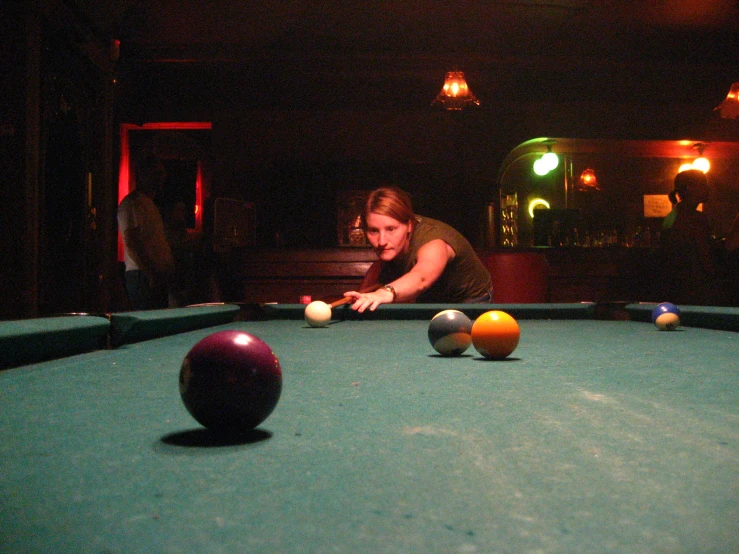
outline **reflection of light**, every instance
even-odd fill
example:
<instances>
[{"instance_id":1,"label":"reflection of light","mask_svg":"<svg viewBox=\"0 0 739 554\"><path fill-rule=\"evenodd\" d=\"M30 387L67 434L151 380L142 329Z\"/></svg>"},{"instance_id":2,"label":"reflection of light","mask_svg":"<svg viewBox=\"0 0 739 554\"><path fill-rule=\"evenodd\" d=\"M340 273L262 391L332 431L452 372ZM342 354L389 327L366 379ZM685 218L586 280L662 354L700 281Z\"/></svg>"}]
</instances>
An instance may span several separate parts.
<instances>
[{"instance_id":1,"label":"reflection of light","mask_svg":"<svg viewBox=\"0 0 739 554\"><path fill-rule=\"evenodd\" d=\"M545 200L540 198L536 198L531 200L528 207L528 212L533 219L534 215L534 210L537 208L541 208L550 209L550 204Z\"/></svg>"},{"instance_id":2,"label":"reflection of light","mask_svg":"<svg viewBox=\"0 0 739 554\"><path fill-rule=\"evenodd\" d=\"M235 344L244 346L249 344L251 342L251 338L249 335L245 334L238 334L234 339Z\"/></svg>"},{"instance_id":3,"label":"reflection of light","mask_svg":"<svg viewBox=\"0 0 739 554\"><path fill-rule=\"evenodd\" d=\"M693 169L692 163L687 163L681 165L678 170L678 173L682 173L681 172Z\"/></svg>"}]
</instances>

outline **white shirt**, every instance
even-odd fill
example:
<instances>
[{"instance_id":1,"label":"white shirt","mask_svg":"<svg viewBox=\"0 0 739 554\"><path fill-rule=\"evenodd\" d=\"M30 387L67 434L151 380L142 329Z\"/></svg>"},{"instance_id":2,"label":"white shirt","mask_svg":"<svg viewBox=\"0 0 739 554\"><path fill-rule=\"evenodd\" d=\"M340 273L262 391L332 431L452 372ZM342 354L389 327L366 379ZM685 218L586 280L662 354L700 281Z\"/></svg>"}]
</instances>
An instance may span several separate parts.
<instances>
[{"instance_id":1,"label":"white shirt","mask_svg":"<svg viewBox=\"0 0 739 554\"><path fill-rule=\"evenodd\" d=\"M174 264L172 252L165 235L161 214L152 199L139 191L134 190L121 201L117 214L119 230L124 239L125 252L124 257L126 271L141 269L145 269L140 258L140 254L148 254L148 259L154 260L155 268L150 268L159 273L164 273L172 271ZM142 243L145 252L138 252L130 245L126 243L126 231L135 228L140 228Z\"/></svg>"}]
</instances>

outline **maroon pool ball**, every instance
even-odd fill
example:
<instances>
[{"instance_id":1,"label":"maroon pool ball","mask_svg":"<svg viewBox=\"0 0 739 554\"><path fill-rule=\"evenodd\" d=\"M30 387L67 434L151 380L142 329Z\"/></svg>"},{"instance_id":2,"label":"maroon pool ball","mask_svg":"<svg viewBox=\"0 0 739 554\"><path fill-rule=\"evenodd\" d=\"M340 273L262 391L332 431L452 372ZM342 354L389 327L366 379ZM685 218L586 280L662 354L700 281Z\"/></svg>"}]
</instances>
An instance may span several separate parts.
<instances>
[{"instance_id":1,"label":"maroon pool ball","mask_svg":"<svg viewBox=\"0 0 739 554\"><path fill-rule=\"evenodd\" d=\"M211 334L194 345L185 358L181 367L179 379L180 394L187 410L201 425L219 433L243 433L255 428L269 416L278 402L282 387L282 375L279 361L269 346L256 336L241 331L227 330Z\"/></svg>"}]
</instances>

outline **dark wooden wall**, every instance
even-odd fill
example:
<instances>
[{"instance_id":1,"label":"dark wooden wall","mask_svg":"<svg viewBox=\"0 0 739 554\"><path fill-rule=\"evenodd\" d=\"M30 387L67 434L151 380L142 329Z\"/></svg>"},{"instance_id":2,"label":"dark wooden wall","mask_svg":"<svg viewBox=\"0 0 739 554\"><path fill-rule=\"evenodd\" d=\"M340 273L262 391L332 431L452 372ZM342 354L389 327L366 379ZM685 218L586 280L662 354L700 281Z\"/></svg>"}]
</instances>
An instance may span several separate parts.
<instances>
[{"instance_id":1,"label":"dark wooden wall","mask_svg":"<svg viewBox=\"0 0 739 554\"><path fill-rule=\"evenodd\" d=\"M213 195L243 199L256 203L258 246L274 246L276 233L287 247L328 247L336 245L336 193L344 189L369 189L390 180L412 192L418 212L447 220L481 247L485 205L498 197L496 174L505 155L522 141L543 136L716 140L737 137L736 127L714 115L713 108L725 96L730 75L722 66L700 66L678 60L643 62L564 59L552 56L535 59L479 62L473 58L465 69L468 82L483 104L479 109L453 113L431 109L431 102L441 87L444 71L428 60L361 62L335 56L315 59L256 61L177 64L137 63L121 74L122 103L120 117L130 122L207 120L213 122Z\"/></svg>"},{"instance_id":2,"label":"dark wooden wall","mask_svg":"<svg viewBox=\"0 0 739 554\"><path fill-rule=\"evenodd\" d=\"M35 231L31 214L37 201L35 180L30 175L27 179L26 167L34 160L26 158L27 127L38 130L38 115L30 120L26 105L28 91L25 67L38 54L27 47L25 16L19 6L3 2L0 20L0 36L5 37L0 42L0 96L3 100L0 104L0 187L3 199L0 211L0 288L3 292L0 298L3 314L23 314L25 306L32 306L34 301L35 275L31 269L35 264L35 244L24 237L32 236ZM35 29L27 29L31 34Z\"/></svg>"},{"instance_id":3,"label":"dark wooden wall","mask_svg":"<svg viewBox=\"0 0 739 554\"><path fill-rule=\"evenodd\" d=\"M254 201L256 207L258 247L274 247L278 233L284 247L326 247L336 245L335 199L337 191L370 188L390 180L411 190L419 212L447 220L479 247L482 242L486 204L497 197L496 174L504 157L514 146L533 137L552 136L594 138L738 140L737 121L720 120L713 111L736 78L736 58L721 53L676 51L656 57L595 59L563 56L543 48L541 55L522 58L487 57L483 51L454 56L394 56L389 53L361 56L337 53L305 53L227 56L168 63L163 59L147 59L122 49L120 61L109 58L105 41L96 45L79 33L73 14L62 15L69 3L56 0L49 3L2 2L0 15L2 79L0 113L0 155L3 183L0 318L35 316L46 301L48 310L103 311L117 306L116 242L117 124L168 121L212 121L210 195ZM93 176L94 230L89 224L84 182L69 183L71 196L78 199L71 209L89 225L79 233L85 275L70 285L82 287L82 307L51 301L57 278L44 269L54 264L42 244L56 233L45 216L48 180L44 163L52 154L45 139L52 128L49 109L63 99L48 84L55 79L68 80L76 105L80 163L74 171ZM431 109L430 104L441 88L445 70L464 69L469 85L483 103L479 110L452 114Z\"/></svg>"}]
</instances>

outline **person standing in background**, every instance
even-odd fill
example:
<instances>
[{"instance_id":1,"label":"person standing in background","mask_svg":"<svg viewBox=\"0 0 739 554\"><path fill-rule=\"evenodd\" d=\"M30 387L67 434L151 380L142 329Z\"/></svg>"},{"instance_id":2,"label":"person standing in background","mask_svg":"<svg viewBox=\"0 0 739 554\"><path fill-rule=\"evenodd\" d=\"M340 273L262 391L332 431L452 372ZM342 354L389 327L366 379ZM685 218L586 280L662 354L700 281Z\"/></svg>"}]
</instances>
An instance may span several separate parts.
<instances>
[{"instance_id":1,"label":"person standing in background","mask_svg":"<svg viewBox=\"0 0 739 554\"><path fill-rule=\"evenodd\" d=\"M698 170L688 170L679 173L675 179L675 190L679 191L681 199L676 206L676 214L673 225L662 234L661 245L664 263L663 269L667 295L671 302L686 305L707 305L726 306L730 301L728 273L722 244L714 238L709 220L704 212L699 210L699 206L710 200L710 188L705 174Z\"/></svg>"},{"instance_id":2,"label":"person standing in background","mask_svg":"<svg viewBox=\"0 0 739 554\"><path fill-rule=\"evenodd\" d=\"M121 201L117 214L118 224L125 248L125 284L132 310L144 310L164 308L168 306L168 283L174 270L174 261L172 251L166 239L162 218L154 200L164 187L166 172L163 162L154 155L148 155L141 159L136 168L136 188Z\"/></svg>"}]
</instances>

